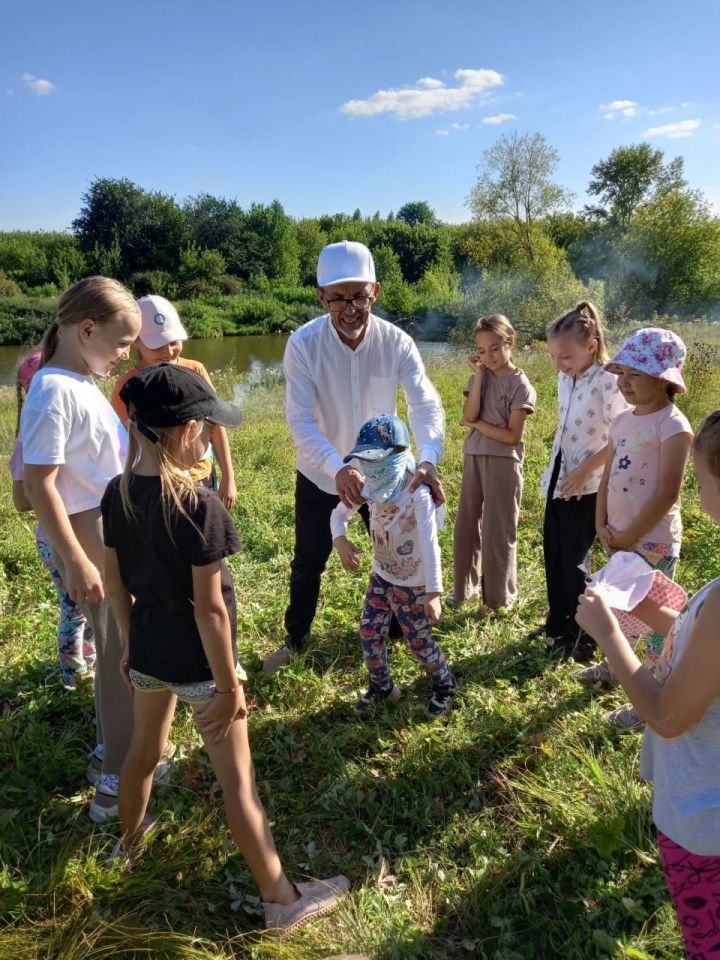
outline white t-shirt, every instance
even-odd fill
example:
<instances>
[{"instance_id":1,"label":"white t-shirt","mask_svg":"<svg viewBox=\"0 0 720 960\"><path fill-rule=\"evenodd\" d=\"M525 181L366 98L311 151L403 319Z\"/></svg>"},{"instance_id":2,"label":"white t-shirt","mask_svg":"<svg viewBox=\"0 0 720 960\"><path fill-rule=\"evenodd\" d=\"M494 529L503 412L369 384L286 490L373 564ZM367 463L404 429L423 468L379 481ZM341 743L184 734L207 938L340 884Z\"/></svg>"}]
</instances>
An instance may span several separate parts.
<instances>
[{"instance_id":1,"label":"white t-shirt","mask_svg":"<svg viewBox=\"0 0 720 960\"><path fill-rule=\"evenodd\" d=\"M335 476L344 466L343 457L354 447L359 429L372 416L395 413L399 384L403 387L408 403L408 419L414 435L418 462L427 461L435 464L443 453L444 416L440 398L426 373L416 346L409 336L391 323L372 315L362 342L354 351L342 342L327 313L309 322L293 332L287 344L284 357L286 384L286 416L297 451L298 471L326 493L336 494Z\"/></svg>"},{"instance_id":2,"label":"white t-shirt","mask_svg":"<svg viewBox=\"0 0 720 960\"><path fill-rule=\"evenodd\" d=\"M20 427L23 446L24 465L59 465L56 486L69 516L98 506L108 482L122 471L127 451L127 433L109 403L94 383L91 377L54 367L43 367L35 374L23 408Z\"/></svg>"},{"instance_id":3,"label":"white t-shirt","mask_svg":"<svg viewBox=\"0 0 720 960\"><path fill-rule=\"evenodd\" d=\"M424 587L427 592L442 592L442 580L438 534L439 525L437 511L428 487L421 484L412 494L406 488L393 500L387 503L369 502L370 532L373 543L373 572L390 583L401 586ZM332 539L346 534L349 520L360 507L347 508L342 502L332 511L330 523Z\"/></svg>"}]
</instances>

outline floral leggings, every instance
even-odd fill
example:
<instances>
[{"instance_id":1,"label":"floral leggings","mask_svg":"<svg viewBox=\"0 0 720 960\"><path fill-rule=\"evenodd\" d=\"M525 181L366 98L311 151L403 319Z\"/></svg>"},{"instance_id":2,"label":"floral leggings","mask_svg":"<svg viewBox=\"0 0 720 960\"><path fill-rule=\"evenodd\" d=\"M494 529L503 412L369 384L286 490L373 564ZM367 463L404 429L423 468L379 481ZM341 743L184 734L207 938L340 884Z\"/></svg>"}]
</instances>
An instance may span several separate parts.
<instances>
[{"instance_id":1,"label":"floral leggings","mask_svg":"<svg viewBox=\"0 0 720 960\"><path fill-rule=\"evenodd\" d=\"M36 546L39 557L51 576L58 598L60 609L57 640L57 646L63 684L70 687L74 686L76 675L81 675L94 670L96 655L93 633L81 608L70 597L52 556L52 547L42 526L38 525L36 532Z\"/></svg>"},{"instance_id":2,"label":"floral leggings","mask_svg":"<svg viewBox=\"0 0 720 960\"><path fill-rule=\"evenodd\" d=\"M453 684L453 677L438 643L432 635L432 629L424 611L425 594L424 587L403 587L389 583L376 574L372 572L366 594L360 627L363 654L373 688L382 691L390 690L393 683L387 661L387 638L393 613L397 620L410 649L422 666L431 681L433 688L449 686Z\"/></svg>"},{"instance_id":3,"label":"floral leggings","mask_svg":"<svg viewBox=\"0 0 720 960\"><path fill-rule=\"evenodd\" d=\"M657 829L657 835L663 867L667 883L678 917L684 940L687 960L711 960L720 956L720 856L703 856L693 854L681 847Z\"/></svg>"}]
</instances>

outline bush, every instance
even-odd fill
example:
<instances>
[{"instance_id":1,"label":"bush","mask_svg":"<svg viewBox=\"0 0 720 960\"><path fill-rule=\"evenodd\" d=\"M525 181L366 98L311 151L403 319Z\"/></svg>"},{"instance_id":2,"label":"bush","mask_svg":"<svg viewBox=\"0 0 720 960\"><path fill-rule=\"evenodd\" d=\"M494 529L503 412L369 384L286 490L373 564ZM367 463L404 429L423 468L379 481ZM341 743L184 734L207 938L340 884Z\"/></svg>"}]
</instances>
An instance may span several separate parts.
<instances>
[{"instance_id":1,"label":"bush","mask_svg":"<svg viewBox=\"0 0 720 960\"><path fill-rule=\"evenodd\" d=\"M61 289L54 283L47 283L32 287L26 287L25 294L28 298L35 299L42 299L55 298L61 293Z\"/></svg>"},{"instance_id":2,"label":"bush","mask_svg":"<svg viewBox=\"0 0 720 960\"><path fill-rule=\"evenodd\" d=\"M0 271L0 297L15 297L20 296L22 292L20 286L6 275L3 271Z\"/></svg>"},{"instance_id":3,"label":"bush","mask_svg":"<svg viewBox=\"0 0 720 960\"><path fill-rule=\"evenodd\" d=\"M172 276L166 271L157 270L134 273L130 280L130 285L136 297L141 297L149 295L155 295L162 296L170 300L174 300L178 294L177 284Z\"/></svg>"},{"instance_id":4,"label":"bush","mask_svg":"<svg viewBox=\"0 0 720 960\"><path fill-rule=\"evenodd\" d=\"M191 338L209 338L222 337L225 332L230 332L224 328L223 313L217 308L197 300L186 302L179 302L177 306L182 322Z\"/></svg>"},{"instance_id":5,"label":"bush","mask_svg":"<svg viewBox=\"0 0 720 960\"><path fill-rule=\"evenodd\" d=\"M226 296L237 296L242 295L244 288L243 282L239 279L229 274L224 274L219 279L217 285L222 294Z\"/></svg>"},{"instance_id":6,"label":"bush","mask_svg":"<svg viewBox=\"0 0 720 960\"><path fill-rule=\"evenodd\" d=\"M218 294L218 289L211 283L205 280L197 280L186 281L180 288L180 295L183 300L194 300L203 298L214 297Z\"/></svg>"},{"instance_id":7,"label":"bush","mask_svg":"<svg viewBox=\"0 0 720 960\"><path fill-rule=\"evenodd\" d=\"M54 301L30 301L23 297L0 299L0 345L37 344L42 338L54 319L56 313Z\"/></svg>"}]
</instances>

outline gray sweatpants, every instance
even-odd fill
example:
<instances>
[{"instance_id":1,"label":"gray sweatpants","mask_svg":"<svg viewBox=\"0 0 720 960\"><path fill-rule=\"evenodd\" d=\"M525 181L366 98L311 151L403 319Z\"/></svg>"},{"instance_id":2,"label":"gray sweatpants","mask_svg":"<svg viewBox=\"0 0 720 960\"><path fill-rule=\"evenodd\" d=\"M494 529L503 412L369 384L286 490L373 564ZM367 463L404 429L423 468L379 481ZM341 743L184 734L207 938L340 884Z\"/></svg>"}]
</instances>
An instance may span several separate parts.
<instances>
[{"instance_id":1,"label":"gray sweatpants","mask_svg":"<svg viewBox=\"0 0 720 960\"><path fill-rule=\"evenodd\" d=\"M130 742L132 730L132 699L128 688L121 675L120 664L123 646L118 623L109 604L106 600L99 604L80 604L94 633L96 646L95 697L97 740L104 748L102 772L118 776ZM65 567L61 555L53 548L53 557L63 579L67 583ZM102 522L99 518L95 527L101 556L103 551Z\"/></svg>"},{"instance_id":2,"label":"gray sweatpants","mask_svg":"<svg viewBox=\"0 0 720 960\"><path fill-rule=\"evenodd\" d=\"M465 454L460 498L454 531L454 593L458 602L465 602L481 589L485 604L493 610L512 603L517 595L516 547L517 529L523 482L522 463L510 457Z\"/></svg>"}]
</instances>

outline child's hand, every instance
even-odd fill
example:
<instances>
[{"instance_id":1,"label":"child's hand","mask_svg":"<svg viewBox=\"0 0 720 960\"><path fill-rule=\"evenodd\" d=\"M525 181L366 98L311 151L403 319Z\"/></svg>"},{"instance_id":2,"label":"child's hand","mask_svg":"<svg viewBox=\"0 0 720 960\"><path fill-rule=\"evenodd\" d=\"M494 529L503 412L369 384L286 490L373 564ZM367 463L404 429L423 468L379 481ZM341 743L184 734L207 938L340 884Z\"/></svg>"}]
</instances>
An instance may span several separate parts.
<instances>
[{"instance_id":1,"label":"child's hand","mask_svg":"<svg viewBox=\"0 0 720 960\"><path fill-rule=\"evenodd\" d=\"M608 556L609 558L615 552L610 544L610 535L606 525L596 528L597 535L602 547Z\"/></svg>"},{"instance_id":2,"label":"child's hand","mask_svg":"<svg viewBox=\"0 0 720 960\"><path fill-rule=\"evenodd\" d=\"M340 536L334 539L334 546L337 551L344 569L350 571L354 571L359 568L361 551L351 542L344 536Z\"/></svg>"},{"instance_id":3,"label":"child's hand","mask_svg":"<svg viewBox=\"0 0 720 960\"><path fill-rule=\"evenodd\" d=\"M219 487L218 495L224 506L229 510L235 505L237 498L237 491L234 479L229 479L223 474Z\"/></svg>"},{"instance_id":4,"label":"child's hand","mask_svg":"<svg viewBox=\"0 0 720 960\"><path fill-rule=\"evenodd\" d=\"M478 355L476 354L471 354L468 358L468 363L473 373L478 373L482 372L483 368L483 364Z\"/></svg>"},{"instance_id":5,"label":"child's hand","mask_svg":"<svg viewBox=\"0 0 720 960\"><path fill-rule=\"evenodd\" d=\"M440 597L440 593L427 593L424 604L424 613L431 625L437 625L442 620L442 613Z\"/></svg>"},{"instance_id":6,"label":"child's hand","mask_svg":"<svg viewBox=\"0 0 720 960\"><path fill-rule=\"evenodd\" d=\"M72 600L79 603L101 603L105 597L101 574L97 568L85 554L83 557L70 561L67 565L66 589Z\"/></svg>"},{"instance_id":7,"label":"child's hand","mask_svg":"<svg viewBox=\"0 0 720 960\"><path fill-rule=\"evenodd\" d=\"M629 549L633 546L635 541L626 535L626 531L619 530L608 524L606 528L609 544L613 551L620 551Z\"/></svg>"},{"instance_id":8,"label":"child's hand","mask_svg":"<svg viewBox=\"0 0 720 960\"><path fill-rule=\"evenodd\" d=\"M619 623L603 596L593 587L588 587L580 597L575 618L578 625L602 647L603 641L613 633L620 631Z\"/></svg>"},{"instance_id":9,"label":"child's hand","mask_svg":"<svg viewBox=\"0 0 720 960\"><path fill-rule=\"evenodd\" d=\"M214 693L210 700L195 711L194 715L203 736L208 738L214 743L219 743L226 737L232 723L235 719L244 719L247 715L243 686L238 685L232 693Z\"/></svg>"},{"instance_id":10,"label":"child's hand","mask_svg":"<svg viewBox=\"0 0 720 960\"><path fill-rule=\"evenodd\" d=\"M562 498L568 500L575 496L578 500L583 496L583 491L587 478L587 471L582 464L569 472L558 488Z\"/></svg>"}]
</instances>

